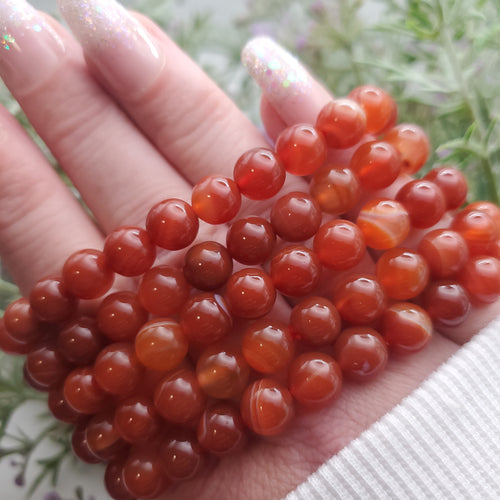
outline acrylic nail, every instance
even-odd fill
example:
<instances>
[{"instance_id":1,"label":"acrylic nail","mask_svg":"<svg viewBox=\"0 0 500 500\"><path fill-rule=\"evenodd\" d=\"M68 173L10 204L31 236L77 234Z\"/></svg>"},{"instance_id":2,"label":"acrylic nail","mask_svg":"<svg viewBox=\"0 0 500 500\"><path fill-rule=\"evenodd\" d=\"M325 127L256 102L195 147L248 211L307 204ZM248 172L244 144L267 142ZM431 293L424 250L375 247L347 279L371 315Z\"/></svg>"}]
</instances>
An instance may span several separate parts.
<instances>
[{"instance_id":1,"label":"acrylic nail","mask_svg":"<svg viewBox=\"0 0 500 500\"><path fill-rule=\"evenodd\" d=\"M62 40L50 25L45 17L24 0L0 0L0 75L15 96L19 96L30 92L45 82L60 64L65 54L65 49Z\"/></svg>"},{"instance_id":2,"label":"acrylic nail","mask_svg":"<svg viewBox=\"0 0 500 500\"><path fill-rule=\"evenodd\" d=\"M152 85L164 65L163 55L157 44L151 37L143 26L120 4L113 0L58 0L60 11L74 34L82 46L87 56L98 70L108 86L119 93L135 94L142 92Z\"/></svg>"}]
</instances>

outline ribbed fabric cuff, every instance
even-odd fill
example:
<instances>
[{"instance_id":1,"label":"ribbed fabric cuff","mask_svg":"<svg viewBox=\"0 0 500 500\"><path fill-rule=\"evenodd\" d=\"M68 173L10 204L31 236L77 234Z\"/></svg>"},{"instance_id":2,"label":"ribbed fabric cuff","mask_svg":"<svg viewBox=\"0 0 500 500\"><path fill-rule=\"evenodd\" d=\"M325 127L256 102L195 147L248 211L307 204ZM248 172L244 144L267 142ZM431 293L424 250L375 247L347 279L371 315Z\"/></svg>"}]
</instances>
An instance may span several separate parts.
<instances>
[{"instance_id":1,"label":"ribbed fabric cuff","mask_svg":"<svg viewBox=\"0 0 500 500\"><path fill-rule=\"evenodd\" d=\"M324 464L301 485L287 496L286 500L357 499L411 499L500 500L500 317L476 336L435 372L416 390L348 446Z\"/></svg>"}]
</instances>

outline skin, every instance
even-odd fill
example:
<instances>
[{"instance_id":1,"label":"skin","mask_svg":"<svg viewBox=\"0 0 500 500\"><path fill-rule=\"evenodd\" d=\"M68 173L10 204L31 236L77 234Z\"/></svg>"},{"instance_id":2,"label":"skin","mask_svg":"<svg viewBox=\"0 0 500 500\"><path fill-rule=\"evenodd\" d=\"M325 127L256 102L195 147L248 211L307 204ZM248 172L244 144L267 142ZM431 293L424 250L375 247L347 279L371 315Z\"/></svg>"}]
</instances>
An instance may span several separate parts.
<instances>
[{"instance_id":1,"label":"skin","mask_svg":"<svg viewBox=\"0 0 500 500\"><path fill-rule=\"evenodd\" d=\"M155 203L169 197L180 197L189 200L192 184L210 172L231 176L234 162L247 149L268 144L260 132L235 106L231 100L164 34L148 20L138 16L151 35L162 47L169 62L155 81L150 82L142 93L131 98L125 93L106 92L107 82L90 60L86 63L77 44L63 28L53 23L68 49L64 61L42 84L21 95L11 88L30 120L80 192L95 219L91 220L53 170L19 124L1 107L0 113L0 256L24 294L37 280L60 269L68 255L83 248L101 248L106 233L121 225L143 225L148 209ZM339 400L322 410L311 412L300 409L291 427L282 435L270 439L252 441L242 454L205 465L207 471L170 491L161 498L207 499L218 498L266 500L280 498L299 484L322 463L336 453L398 403L483 326L500 313L499 303L475 309L464 325L452 330L435 333L430 345L424 351L407 358L392 357L385 372L373 382L363 385L346 382ZM276 108L263 96L261 108L263 124L272 139L286 126L299 121L313 122L319 110L332 97L317 82L304 103ZM259 215L269 208L271 201L260 204L245 202L240 215ZM222 238L224 230L203 225L199 239ZM291 308L285 300L279 300L274 313L286 318ZM305 180L293 179L285 189L305 189ZM363 261L364 270L373 270L373 260Z\"/></svg>"}]
</instances>

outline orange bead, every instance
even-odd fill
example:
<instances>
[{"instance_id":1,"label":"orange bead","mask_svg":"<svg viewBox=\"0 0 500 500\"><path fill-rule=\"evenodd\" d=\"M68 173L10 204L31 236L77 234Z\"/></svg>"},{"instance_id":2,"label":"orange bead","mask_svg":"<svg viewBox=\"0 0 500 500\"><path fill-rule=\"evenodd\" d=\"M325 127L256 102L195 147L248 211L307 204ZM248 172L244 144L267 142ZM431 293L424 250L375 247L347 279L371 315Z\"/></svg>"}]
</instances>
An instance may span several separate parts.
<instances>
[{"instance_id":1,"label":"orange bead","mask_svg":"<svg viewBox=\"0 0 500 500\"><path fill-rule=\"evenodd\" d=\"M106 407L108 403L108 396L96 381L94 374L94 370L88 367L78 368L69 373L65 380L63 394L70 407L76 411L83 414L91 414L96 413Z\"/></svg>"},{"instance_id":2,"label":"orange bead","mask_svg":"<svg viewBox=\"0 0 500 500\"><path fill-rule=\"evenodd\" d=\"M441 188L446 200L448 210L453 210L459 208L466 200L468 188L466 179L463 173L451 166L443 166L430 170L423 178L433 182Z\"/></svg>"},{"instance_id":3,"label":"orange bead","mask_svg":"<svg viewBox=\"0 0 500 500\"><path fill-rule=\"evenodd\" d=\"M456 214L450 228L455 230L463 237L467 244L471 256L480 255L490 255L494 250L495 244L500 235L500 227L497 227L491 216L485 211L466 208Z\"/></svg>"},{"instance_id":4,"label":"orange bead","mask_svg":"<svg viewBox=\"0 0 500 500\"><path fill-rule=\"evenodd\" d=\"M488 214L492 220L498 232L500 233L500 207L493 203L488 201L478 201L471 203L465 207L464 211L479 211Z\"/></svg>"},{"instance_id":5,"label":"orange bead","mask_svg":"<svg viewBox=\"0 0 500 500\"><path fill-rule=\"evenodd\" d=\"M491 303L497 300L500 295L500 260L489 256L476 256L469 260L464 268L459 275L458 280L464 287L474 300L481 303Z\"/></svg>"}]
</instances>

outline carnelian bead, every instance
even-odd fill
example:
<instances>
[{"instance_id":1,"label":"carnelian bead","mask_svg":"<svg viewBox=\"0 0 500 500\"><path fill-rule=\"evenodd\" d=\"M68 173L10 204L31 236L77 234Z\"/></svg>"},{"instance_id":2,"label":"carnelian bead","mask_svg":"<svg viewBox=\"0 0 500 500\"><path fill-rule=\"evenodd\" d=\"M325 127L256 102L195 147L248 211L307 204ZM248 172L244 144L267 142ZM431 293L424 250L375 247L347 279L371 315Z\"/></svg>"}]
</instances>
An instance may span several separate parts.
<instances>
[{"instance_id":1,"label":"carnelian bead","mask_svg":"<svg viewBox=\"0 0 500 500\"><path fill-rule=\"evenodd\" d=\"M500 233L500 207L493 203L488 201L476 201L466 206L464 210L468 212L471 211L479 211L488 214L492 220L498 232Z\"/></svg>"},{"instance_id":2,"label":"carnelian bead","mask_svg":"<svg viewBox=\"0 0 500 500\"><path fill-rule=\"evenodd\" d=\"M249 378L250 373L250 369L244 357L238 350L215 345L207 348L200 356L197 361L196 370L198 381L201 387L208 396L219 399L229 399L240 395L245 388Z\"/></svg>"},{"instance_id":3,"label":"carnelian bead","mask_svg":"<svg viewBox=\"0 0 500 500\"><path fill-rule=\"evenodd\" d=\"M284 167L271 150L264 148L254 148L244 153L237 161L234 168L233 176L242 194L248 198L255 200L262 200L271 198L279 192L285 181L286 176L286 172Z\"/></svg>"},{"instance_id":4,"label":"carnelian bead","mask_svg":"<svg viewBox=\"0 0 500 500\"><path fill-rule=\"evenodd\" d=\"M342 98L331 101L322 108L318 116L316 124L317 129L323 133L326 139L328 146L332 148L348 148L355 145L362 138L366 131L366 117L365 113L358 103L351 99Z\"/></svg>"},{"instance_id":5,"label":"carnelian bead","mask_svg":"<svg viewBox=\"0 0 500 500\"><path fill-rule=\"evenodd\" d=\"M81 317L65 324L59 333L57 341L57 348L64 358L69 362L75 365L85 366L92 364L104 345L104 340L97 327L95 319L88 317Z\"/></svg>"},{"instance_id":6,"label":"carnelian bead","mask_svg":"<svg viewBox=\"0 0 500 500\"><path fill-rule=\"evenodd\" d=\"M270 221L277 235L287 241L296 242L306 240L313 236L321 224L321 220L322 216L319 204L308 194L300 192L291 192L276 200L272 208L270 216Z\"/></svg>"},{"instance_id":7,"label":"carnelian bead","mask_svg":"<svg viewBox=\"0 0 500 500\"><path fill-rule=\"evenodd\" d=\"M195 372L187 369L180 369L164 377L156 388L154 399L155 408L162 417L171 422L180 424L188 422L197 417L203 412L206 404L206 396L198 382Z\"/></svg>"},{"instance_id":8,"label":"carnelian bead","mask_svg":"<svg viewBox=\"0 0 500 500\"><path fill-rule=\"evenodd\" d=\"M109 339L116 342L130 341L134 339L141 326L147 321L149 314L141 305L137 296L134 292L126 291L112 293L104 298L99 306L97 313L97 325L101 332Z\"/></svg>"},{"instance_id":9,"label":"carnelian bead","mask_svg":"<svg viewBox=\"0 0 500 500\"><path fill-rule=\"evenodd\" d=\"M106 461L117 456L125 451L126 447L126 443L122 439L114 424L114 415L112 411L107 411L93 416L87 424L86 433L87 444L91 452L103 461Z\"/></svg>"},{"instance_id":10,"label":"carnelian bead","mask_svg":"<svg viewBox=\"0 0 500 500\"><path fill-rule=\"evenodd\" d=\"M222 245L214 241L208 241L192 246L188 251L186 255L183 270L186 280L194 287L199 289L208 291L216 289L223 285L231 275L233 268L233 261L227 249Z\"/></svg>"},{"instance_id":11,"label":"carnelian bead","mask_svg":"<svg viewBox=\"0 0 500 500\"><path fill-rule=\"evenodd\" d=\"M316 171L324 162L326 158L327 150L326 142L324 136L317 131L313 126L305 124L295 124L283 130L277 138L275 146L275 155L282 163L287 172L299 176L309 175Z\"/></svg>"},{"instance_id":12,"label":"carnelian bead","mask_svg":"<svg viewBox=\"0 0 500 500\"><path fill-rule=\"evenodd\" d=\"M437 229L429 232L423 237L418 247L418 252L426 259L431 275L435 278L444 278L456 275L463 267L467 261L468 257L468 248L466 243L460 234L455 231L448 229Z\"/></svg>"},{"instance_id":13,"label":"carnelian bead","mask_svg":"<svg viewBox=\"0 0 500 500\"><path fill-rule=\"evenodd\" d=\"M301 340L307 343L315 346L319 346L331 343L334 341L340 332L341 326L341 319L339 314L332 302L325 298L313 296L302 300L293 307L290 317L290 329L293 335L297 336Z\"/></svg>"},{"instance_id":14,"label":"carnelian bead","mask_svg":"<svg viewBox=\"0 0 500 500\"><path fill-rule=\"evenodd\" d=\"M57 419L62 422L74 424L82 418L83 414L74 410L67 402L61 386L58 386L51 389L48 394L48 407L52 415Z\"/></svg>"},{"instance_id":15,"label":"carnelian bead","mask_svg":"<svg viewBox=\"0 0 500 500\"><path fill-rule=\"evenodd\" d=\"M274 248L276 240L276 236L272 225L265 219L261 217L249 217L235 221L227 231L226 241L226 246L232 258L245 265L251 265L260 264L269 258Z\"/></svg>"},{"instance_id":16,"label":"carnelian bead","mask_svg":"<svg viewBox=\"0 0 500 500\"><path fill-rule=\"evenodd\" d=\"M426 162L429 156L430 150L430 145L429 140L425 132L418 125L403 123L395 126L386 133L383 140L393 145L398 150L401 155L402 161L402 171L410 175L416 173Z\"/></svg>"},{"instance_id":17,"label":"carnelian bead","mask_svg":"<svg viewBox=\"0 0 500 500\"><path fill-rule=\"evenodd\" d=\"M344 270L352 268L361 261L366 251L365 239L363 234L356 224L346 220L340 219L336 219L328 222L322 225L317 232L314 238L313 245L314 250L322 264L329 269L338 270Z\"/></svg>"},{"instance_id":18,"label":"carnelian bead","mask_svg":"<svg viewBox=\"0 0 500 500\"><path fill-rule=\"evenodd\" d=\"M169 370L177 367L186 356L188 349L188 340L184 334L180 324L175 320L168 318L156 318L144 324L137 334L135 341L135 351L139 360L145 367L155 370Z\"/></svg>"},{"instance_id":19,"label":"carnelian bead","mask_svg":"<svg viewBox=\"0 0 500 500\"><path fill-rule=\"evenodd\" d=\"M240 409L243 420L250 429L257 434L265 436L269 436L276 435L284 431L295 415L293 399L288 389L278 382L267 378L254 381L245 391L242 397Z\"/></svg>"},{"instance_id":20,"label":"carnelian bead","mask_svg":"<svg viewBox=\"0 0 500 500\"><path fill-rule=\"evenodd\" d=\"M136 500L136 498L129 493L124 483L123 476L123 466L126 458L120 457L122 458L117 458L109 462L106 467L104 477L104 483L107 491L113 500Z\"/></svg>"},{"instance_id":21,"label":"carnelian bead","mask_svg":"<svg viewBox=\"0 0 500 500\"><path fill-rule=\"evenodd\" d=\"M470 210L464 209L455 215L454 219L451 225L451 229L455 230L463 237L467 244L470 256L481 255L486 255L491 253L494 248L496 241L500 235L500 227L498 228L488 213L477 210Z\"/></svg>"},{"instance_id":22,"label":"carnelian bead","mask_svg":"<svg viewBox=\"0 0 500 500\"><path fill-rule=\"evenodd\" d=\"M78 422L72 433L71 442L73 453L81 460L86 463L92 464L96 464L101 462L102 460L95 455L89 448L87 442L86 435L87 421L83 421L79 423Z\"/></svg>"},{"instance_id":23,"label":"carnelian bead","mask_svg":"<svg viewBox=\"0 0 500 500\"><path fill-rule=\"evenodd\" d=\"M22 371L23 375L23 380L26 385L39 392L48 392L51 388L46 385L39 382L34 378L32 377L27 368L27 362L25 361Z\"/></svg>"},{"instance_id":24,"label":"carnelian bead","mask_svg":"<svg viewBox=\"0 0 500 500\"><path fill-rule=\"evenodd\" d=\"M237 452L242 449L246 441L246 430L241 416L239 410L229 403L218 403L206 409L200 418L197 430L197 435L198 441L202 448L216 455L221 456Z\"/></svg>"},{"instance_id":25,"label":"carnelian bead","mask_svg":"<svg viewBox=\"0 0 500 500\"><path fill-rule=\"evenodd\" d=\"M180 324L184 334L190 342L206 345L217 341L223 338L230 332L232 325L232 319L229 313L227 304L222 296L209 292L196 295L187 300L180 313Z\"/></svg>"},{"instance_id":26,"label":"carnelian bead","mask_svg":"<svg viewBox=\"0 0 500 500\"><path fill-rule=\"evenodd\" d=\"M448 327L454 327L462 323L467 317L471 309L471 306L468 294L462 286L455 281L447 280L442 280L430 284L425 291L423 295L423 306L437 327L443 326Z\"/></svg>"},{"instance_id":27,"label":"carnelian bead","mask_svg":"<svg viewBox=\"0 0 500 500\"><path fill-rule=\"evenodd\" d=\"M185 430L177 430L177 432L172 432L162 443L160 449L160 454L165 473L170 480L176 481L189 479L195 475L200 467L202 460L203 451L199 445L195 436Z\"/></svg>"},{"instance_id":28,"label":"carnelian bead","mask_svg":"<svg viewBox=\"0 0 500 500\"><path fill-rule=\"evenodd\" d=\"M133 392L139 383L142 375L143 369L135 352L133 344L127 343L115 343L109 345L103 349L97 358L94 365L94 374L96 382L106 391L116 396L125 396Z\"/></svg>"},{"instance_id":29,"label":"carnelian bead","mask_svg":"<svg viewBox=\"0 0 500 500\"><path fill-rule=\"evenodd\" d=\"M47 389L61 384L64 380L70 369L69 365L54 346L48 345L44 345L28 353L26 360L26 369L30 377L40 386Z\"/></svg>"},{"instance_id":30,"label":"carnelian bead","mask_svg":"<svg viewBox=\"0 0 500 500\"><path fill-rule=\"evenodd\" d=\"M38 318L44 321L57 323L69 319L77 309L78 299L70 293L62 278L58 277L47 277L38 281L34 286L29 296L30 305Z\"/></svg>"},{"instance_id":31,"label":"carnelian bead","mask_svg":"<svg viewBox=\"0 0 500 500\"><path fill-rule=\"evenodd\" d=\"M294 359L290 366L289 373L289 386L292 396L301 404L306 407L315 408L323 406L338 398L342 385L342 373L339 365L332 357L326 354L318 352L308 352L300 355Z\"/></svg>"},{"instance_id":32,"label":"carnelian bead","mask_svg":"<svg viewBox=\"0 0 500 500\"><path fill-rule=\"evenodd\" d=\"M309 187L311 196L317 201L322 211L334 215L339 215L347 212L353 209L360 199L360 184L355 174L347 167L327 164L316 171L312 179Z\"/></svg>"},{"instance_id":33,"label":"carnelian bead","mask_svg":"<svg viewBox=\"0 0 500 500\"><path fill-rule=\"evenodd\" d=\"M356 222L358 226L364 234L367 246L375 249L382 250L395 247L404 241L408 234L410 229L410 219L407 210L399 203L393 200L381 198L377 198L370 201L364 205L359 214Z\"/></svg>"},{"instance_id":34,"label":"carnelian bead","mask_svg":"<svg viewBox=\"0 0 500 500\"><path fill-rule=\"evenodd\" d=\"M119 402L115 410L114 417L114 425L116 430L123 439L130 443L142 442L147 440L154 436L158 431L160 427L160 421L153 404L150 400L141 395L135 395Z\"/></svg>"},{"instance_id":35,"label":"carnelian bead","mask_svg":"<svg viewBox=\"0 0 500 500\"><path fill-rule=\"evenodd\" d=\"M146 310L155 315L160 316L169 316L178 312L187 299L189 295L190 288L182 272L178 269L165 265L150 268L143 276L138 289L138 295L140 303Z\"/></svg>"},{"instance_id":36,"label":"carnelian bead","mask_svg":"<svg viewBox=\"0 0 500 500\"><path fill-rule=\"evenodd\" d=\"M354 88L348 95L348 98L352 99L358 103L366 114L366 129L367 133L378 134L382 133L395 125L397 118L397 105L390 95L380 88L372 85L365 85Z\"/></svg>"},{"instance_id":37,"label":"carnelian bead","mask_svg":"<svg viewBox=\"0 0 500 500\"><path fill-rule=\"evenodd\" d=\"M69 373L64 383L63 393L66 400L71 407L77 411L84 414L91 414L96 413L101 410L107 405L108 399L107 395L96 381L94 374L94 370L88 367L78 368Z\"/></svg>"},{"instance_id":38,"label":"carnelian bead","mask_svg":"<svg viewBox=\"0 0 500 500\"><path fill-rule=\"evenodd\" d=\"M429 268L426 260L418 253L410 249L401 247L388 250L384 252L377 262L376 267L376 275L385 292L388 297L399 300L407 300L415 297L421 293L427 284L429 277Z\"/></svg>"},{"instance_id":39,"label":"carnelian bead","mask_svg":"<svg viewBox=\"0 0 500 500\"><path fill-rule=\"evenodd\" d=\"M241 350L245 359L250 366L257 371L263 373L274 373L280 370L289 364L293 357L295 349L294 340L287 326L279 321L267 319L260 319L251 324L246 330L243 337Z\"/></svg>"},{"instance_id":40,"label":"carnelian bead","mask_svg":"<svg viewBox=\"0 0 500 500\"><path fill-rule=\"evenodd\" d=\"M412 303L404 302L400 302L392 305L385 310L383 318L383 324L381 332L386 342L391 350L399 354L406 354L418 352L428 344L432 335L432 321L428 313L420 307Z\"/></svg>"},{"instance_id":41,"label":"carnelian bead","mask_svg":"<svg viewBox=\"0 0 500 500\"><path fill-rule=\"evenodd\" d=\"M39 336L39 325L35 314L27 298L22 297L12 302L6 307L3 318L5 328L9 334L13 339L23 343L29 343L35 341Z\"/></svg>"},{"instance_id":42,"label":"carnelian bead","mask_svg":"<svg viewBox=\"0 0 500 500\"><path fill-rule=\"evenodd\" d=\"M294 297L300 297L311 293L315 288L319 281L321 265L319 259L315 253L305 246L288 246L280 250L272 259L270 265L270 275L275 287L283 294Z\"/></svg>"},{"instance_id":43,"label":"carnelian bead","mask_svg":"<svg viewBox=\"0 0 500 500\"><path fill-rule=\"evenodd\" d=\"M453 167L443 166L442 167L431 169L424 177L424 179L431 181L440 187L445 197L448 209L453 210L459 208L466 200L467 192L468 188L466 179L462 172Z\"/></svg>"},{"instance_id":44,"label":"carnelian bead","mask_svg":"<svg viewBox=\"0 0 500 500\"><path fill-rule=\"evenodd\" d=\"M235 217L239 210L241 205L241 196L237 184L231 179L218 176L207 176L201 180L193 187L192 194L192 206L194 211L199 218L210 224L221 224L226 223Z\"/></svg>"},{"instance_id":45,"label":"carnelian bead","mask_svg":"<svg viewBox=\"0 0 500 500\"><path fill-rule=\"evenodd\" d=\"M366 327L355 327L345 329L339 336L334 345L334 355L340 366L344 376L350 379L360 382L369 381L385 369L388 358L388 352L386 343L380 334L372 328Z\"/></svg>"},{"instance_id":46,"label":"carnelian bead","mask_svg":"<svg viewBox=\"0 0 500 500\"><path fill-rule=\"evenodd\" d=\"M459 275L458 279L473 299L481 303L491 303L495 301L500 294L500 260L490 256L476 256L469 260Z\"/></svg>"},{"instance_id":47,"label":"carnelian bead","mask_svg":"<svg viewBox=\"0 0 500 500\"><path fill-rule=\"evenodd\" d=\"M12 337L5 327L3 317L0 320L0 349L4 352L8 354L15 355L24 355L28 353L33 347L33 343L24 341L17 340Z\"/></svg>"},{"instance_id":48,"label":"carnelian bead","mask_svg":"<svg viewBox=\"0 0 500 500\"><path fill-rule=\"evenodd\" d=\"M231 275L227 283L224 297L229 309L234 316L244 318L256 318L266 315L272 308L276 298L276 290L270 277L263 270L256 268L245 268Z\"/></svg>"},{"instance_id":49,"label":"carnelian bead","mask_svg":"<svg viewBox=\"0 0 500 500\"><path fill-rule=\"evenodd\" d=\"M357 148L352 157L349 166L351 170L355 173L362 187L368 190L377 190L385 188L391 185L396 179L401 171L402 161L399 153L391 144L381 141L371 141L362 144Z\"/></svg>"},{"instance_id":50,"label":"carnelian bead","mask_svg":"<svg viewBox=\"0 0 500 500\"><path fill-rule=\"evenodd\" d=\"M346 277L338 283L333 295L333 303L344 320L356 325L361 324L368 324L374 322L382 315L386 305L386 300L384 292L379 282L374 276L363 274L355 274Z\"/></svg>"},{"instance_id":51,"label":"carnelian bead","mask_svg":"<svg viewBox=\"0 0 500 500\"><path fill-rule=\"evenodd\" d=\"M105 294L110 288L114 280L114 273L110 266L104 253L98 250L88 249L84 249L73 254L65 261L62 273L65 285L70 293L82 299L92 299L97 298Z\"/></svg>"},{"instance_id":52,"label":"carnelian bead","mask_svg":"<svg viewBox=\"0 0 500 500\"><path fill-rule=\"evenodd\" d=\"M146 229L150 236L153 243L162 248L170 250L178 250L188 247L194 240L198 233L199 225L199 221L193 209L189 204L182 200L173 198L161 201L152 207L147 216L146 221Z\"/></svg>"}]
</instances>

